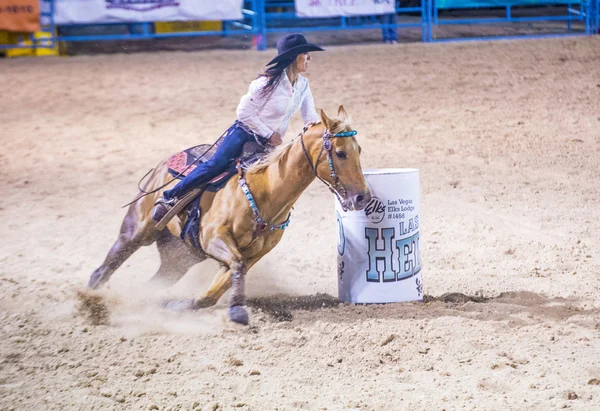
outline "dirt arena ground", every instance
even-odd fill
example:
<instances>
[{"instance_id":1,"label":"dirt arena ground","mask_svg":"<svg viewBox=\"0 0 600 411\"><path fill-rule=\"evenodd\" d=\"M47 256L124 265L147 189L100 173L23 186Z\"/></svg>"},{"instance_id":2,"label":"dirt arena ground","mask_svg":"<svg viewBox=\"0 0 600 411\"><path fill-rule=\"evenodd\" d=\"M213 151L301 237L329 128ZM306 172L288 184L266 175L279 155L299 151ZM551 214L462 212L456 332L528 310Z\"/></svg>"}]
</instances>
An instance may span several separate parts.
<instances>
[{"instance_id":1,"label":"dirt arena ground","mask_svg":"<svg viewBox=\"0 0 600 411\"><path fill-rule=\"evenodd\" d=\"M215 308L184 315L162 311L159 303L166 298L199 296L213 276L217 264L209 261L195 267L171 290L152 290L143 285L159 266L155 247L143 248L120 269L98 297L110 307L108 312L77 296L114 241L125 210L119 207L133 198L139 178L166 155L199 143L212 142L234 119L236 105L248 84L274 54L240 50L125 54L0 61L0 221L0 410L194 409L307 410L415 410L468 409L499 410L600 409L600 42L599 38L482 43L336 46L314 56L310 79L317 106L332 113L342 102L353 117L363 150L363 167L417 167L421 170L423 281L429 302L375 306L338 305L329 295L336 295L334 198L317 182L298 200L291 226L279 246L250 272L247 288L253 298L251 327L235 327L225 322L226 299ZM296 117L287 138L298 132L302 122ZM469 301L446 293L479 296Z\"/></svg>"}]
</instances>

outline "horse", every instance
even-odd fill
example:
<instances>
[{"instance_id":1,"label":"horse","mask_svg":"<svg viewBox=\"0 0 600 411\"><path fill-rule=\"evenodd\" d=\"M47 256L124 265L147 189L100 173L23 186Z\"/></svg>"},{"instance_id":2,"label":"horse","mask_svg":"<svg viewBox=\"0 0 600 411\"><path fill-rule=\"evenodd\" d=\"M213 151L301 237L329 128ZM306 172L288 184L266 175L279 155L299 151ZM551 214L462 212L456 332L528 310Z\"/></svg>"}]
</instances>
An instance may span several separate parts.
<instances>
[{"instance_id":1,"label":"horse","mask_svg":"<svg viewBox=\"0 0 600 411\"><path fill-rule=\"evenodd\" d=\"M169 285L175 284L194 265L210 257L220 263L220 267L207 291L198 298L169 302L166 307L175 311L194 310L214 305L228 289L232 289L229 304L228 317L233 322L247 325L249 320L244 289L245 275L258 261L278 244L282 237L294 204L306 188L317 178L326 184L346 209L363 210L372 198L360 165L360 147L350 126L349 117L344 108L340 105L337 118L331 119L321 109L319 122L310 124L290 143L280 146L246 170L245 175L230 179L220 191L203 193L200 202L202 216L199 225L199 250L180 238L187 215L183 212L171 220L160 232L151 216L154 203L160 194L160 190L131 204L123 221L118 237L101 266L92 273L87 286L95 290L106 283L123 262L141 247L156 242L161 261L160 267L151 279ZM174 185L165 159L153 171L142 189L146 193L164 187L169 188Z\"/></svg>"}]
</instances>

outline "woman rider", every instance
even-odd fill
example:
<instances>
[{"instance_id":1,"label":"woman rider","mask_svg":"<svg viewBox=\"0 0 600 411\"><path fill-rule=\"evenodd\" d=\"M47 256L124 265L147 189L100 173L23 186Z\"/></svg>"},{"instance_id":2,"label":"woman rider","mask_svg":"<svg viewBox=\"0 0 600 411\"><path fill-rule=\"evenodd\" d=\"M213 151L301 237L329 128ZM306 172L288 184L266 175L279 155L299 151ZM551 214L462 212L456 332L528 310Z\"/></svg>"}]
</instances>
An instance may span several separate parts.
<instances>
[{"instance_id":1,"label":"woman rider","mask_svg":"<svg viewBox=\"0 0 600 411\"><path fill-rule=\"evenodd\" d=\"M300 74L308 71L311 58L308 52L324 50L320 47L307 41L302 34L288 34L279 39L277 46L278 55L268 63L264 73L251 83L247 94L242 97L237 109L237 120L226 133L222 142L211 159L200 164L172 189L164 191L162 197L155 203L152 218L159 221L172 206L188 192L208 182L226 170L231 161L241 154L245 143L253 140L262 145L268 144L274 146L280 145L286 132L291 116L300 110L305 124L321 120L315 110L313 97L307 79Z\"/></svg>"}]
</instances>

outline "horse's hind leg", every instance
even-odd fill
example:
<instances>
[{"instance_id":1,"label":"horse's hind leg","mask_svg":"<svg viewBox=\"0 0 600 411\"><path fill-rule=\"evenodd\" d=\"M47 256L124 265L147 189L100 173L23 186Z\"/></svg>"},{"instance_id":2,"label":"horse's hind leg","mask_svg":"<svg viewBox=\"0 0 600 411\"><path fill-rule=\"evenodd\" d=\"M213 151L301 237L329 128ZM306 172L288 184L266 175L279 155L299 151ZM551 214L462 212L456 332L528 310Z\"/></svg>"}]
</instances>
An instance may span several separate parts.
<instances>
[{"instance_id":1,"label":"horse's hind leg","mask_svg":"<svg viewBox=\"0 0 600 411\"><path fill-rule=\"evenodd\" d=\"M174 236L170 232L164 231L157 239L157 246L161 260L161 264L158 271L153 276L150 281L161 285L168 286L175 284L185 275L190 268L206 259L206 257L199 253L195 253L188 248L182 240Z\"/></svg>"},{"instance_id":2,"label":"horse's hind leg","mask_svg":"<svg viewBox=\"0 0 600 411\"><path fill-rule=\"evenodd\" d=\"M134 204L129 210L123 221L118 239L116 241L111 248L105 260L100 267L93 272L88 283L89 288L96 289L109 280L112 275L122 264L128 258L143 245L150 245L153 241L152 236L148 234L147 225L143 222L139 221L136 209Z\"/></svg>"}]
</instances>

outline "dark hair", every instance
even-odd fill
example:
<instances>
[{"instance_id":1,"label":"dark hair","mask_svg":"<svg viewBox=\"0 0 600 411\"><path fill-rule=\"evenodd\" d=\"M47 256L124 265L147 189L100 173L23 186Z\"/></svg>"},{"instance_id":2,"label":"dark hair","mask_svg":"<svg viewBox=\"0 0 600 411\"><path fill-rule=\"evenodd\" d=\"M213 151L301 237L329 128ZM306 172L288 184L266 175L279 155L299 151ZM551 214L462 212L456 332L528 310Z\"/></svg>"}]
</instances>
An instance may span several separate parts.
<instances>
[{"instance_id":1,"label":"dark hair","mask_svg":"<svg viewBox=\"0 0 600 411\"><path fill-rule=\"evenodd\" d=\"M270 95L280 83L282 75L287 67L294 63L296 56L294 56L279 62L275 65L266 69L263 73L258 76L258 78L263 77L267 77L267 82L261 91L260 95L264 97Z\"/></svg>"}]
</instances>

